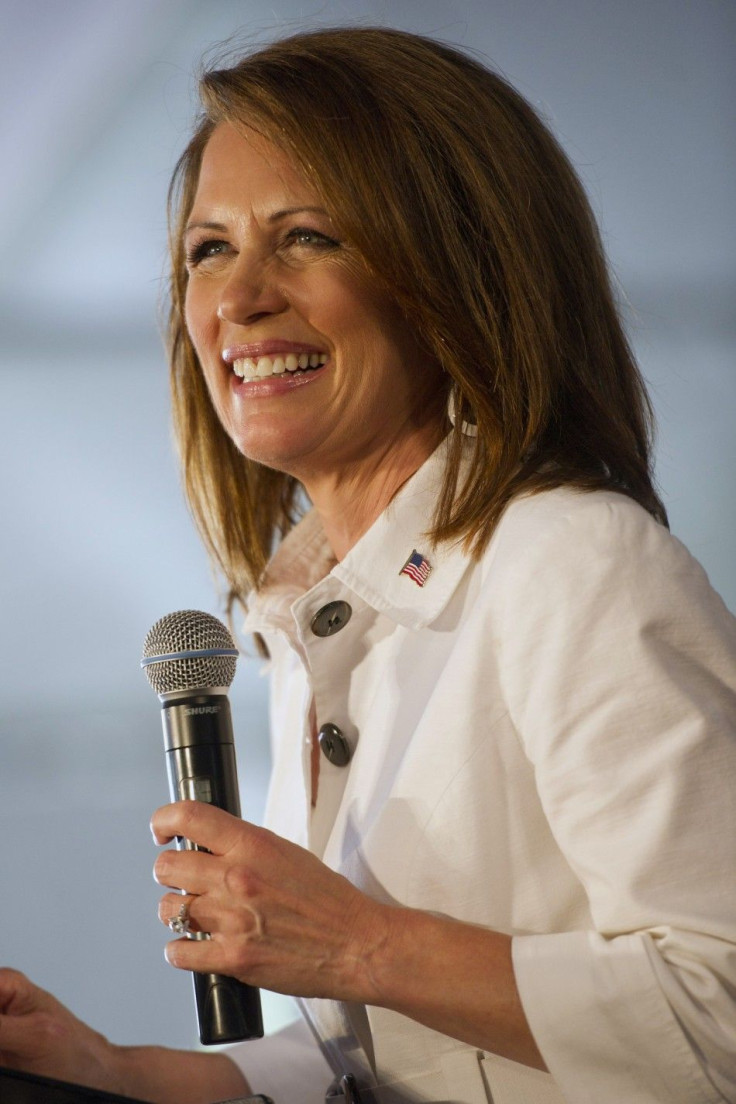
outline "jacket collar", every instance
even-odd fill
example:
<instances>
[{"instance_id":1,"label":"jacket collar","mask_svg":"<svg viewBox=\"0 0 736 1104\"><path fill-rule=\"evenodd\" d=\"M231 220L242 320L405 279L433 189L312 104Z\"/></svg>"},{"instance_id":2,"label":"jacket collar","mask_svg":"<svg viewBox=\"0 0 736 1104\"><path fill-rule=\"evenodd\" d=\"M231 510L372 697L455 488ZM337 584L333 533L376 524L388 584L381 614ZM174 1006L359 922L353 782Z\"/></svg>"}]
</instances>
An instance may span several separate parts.
<instances>
[{"instance_id":1,"label":"jacket collar","mask_svg":"<svg viewBox=\"0 0 736 1104\"><path fill-rule=\"evenodd\" d=\"M445 608L470 563L469 557L457 544L432 547L426 536L439 496L445 469L447 443L443 442L401 489L386 509L340 563L335 562L316 511L311 509L286 537L269 564L263 586L251 599L244 627L247 632L263 631L291 621L291 606L327 577L336 579L373 608L407 628L420 629L434 621ZM422 586L402 570L414 552L425 560L430 570Z\"/></svg>"}]
</instances>

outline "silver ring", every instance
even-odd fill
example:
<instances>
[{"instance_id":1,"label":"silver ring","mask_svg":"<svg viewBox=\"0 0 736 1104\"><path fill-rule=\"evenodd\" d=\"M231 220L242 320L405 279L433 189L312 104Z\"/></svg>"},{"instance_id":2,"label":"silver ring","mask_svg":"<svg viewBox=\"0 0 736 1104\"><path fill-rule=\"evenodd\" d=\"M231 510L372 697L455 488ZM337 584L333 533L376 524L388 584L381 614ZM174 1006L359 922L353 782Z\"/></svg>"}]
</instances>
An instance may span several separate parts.
<instances>
[{"instance_id":1,"label":"silver ring","mask_svg":"<svg viewBox=\"0 0 736 1104\"><path fill-rule=\"evenodd\" d=\"M186 898L180 906L178 915L169 918L167 922L168 926L172 932L178 935L189 935L191 931L189 913L189 902Z\"/></svg>"}]
</instances>

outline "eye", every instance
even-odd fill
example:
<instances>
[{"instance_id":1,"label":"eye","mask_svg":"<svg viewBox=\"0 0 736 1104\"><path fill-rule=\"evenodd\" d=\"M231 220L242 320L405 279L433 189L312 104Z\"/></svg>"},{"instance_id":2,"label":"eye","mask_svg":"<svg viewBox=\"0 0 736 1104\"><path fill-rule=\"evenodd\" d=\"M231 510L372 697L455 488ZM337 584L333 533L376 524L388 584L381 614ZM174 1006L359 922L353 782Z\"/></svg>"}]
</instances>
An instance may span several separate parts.
<instances>
[{"instance_id":1,"label":"eye","mask_svg":"<svg viewBox=\"0 0 736 1104\"><path fill-rule=\"evenodd\" d=\"M319 231L309 227L298 226L290 229L285 236L286 245L295 245L325 251L339 248L340 242Z\"/></svg>"},{"instance_id":2,"label":"eye","mask_svg":"<svg viewBox=\"0 0 736 1104\"><path fill-rule=\"evenodd\" d=\"M223 240L217 239L206 239L199 242L192 243L186 250L186 263L189 268L195 268L204 261L210 258L219 256L229 251L231 247L229 243Z\"/></svg>"}]
</instances>

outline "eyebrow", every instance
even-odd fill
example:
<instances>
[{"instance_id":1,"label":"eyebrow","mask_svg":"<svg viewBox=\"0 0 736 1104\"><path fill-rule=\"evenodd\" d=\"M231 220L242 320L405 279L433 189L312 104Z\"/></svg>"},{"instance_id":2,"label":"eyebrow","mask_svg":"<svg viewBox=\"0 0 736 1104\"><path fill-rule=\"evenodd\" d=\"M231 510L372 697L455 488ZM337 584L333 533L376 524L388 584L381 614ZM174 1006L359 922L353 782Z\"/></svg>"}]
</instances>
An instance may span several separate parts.
<instances>
[{"instance_id":1,"label":"eyebrow","mask_svg":"<svg viewBox=\"0 0 736 1104\"><path fill-rule=\"evenodd\" d=\"M266 221L271 224L289 216L302 213L312 213L330 217L328 213L324 208L317 206L298 206L281 209L269 215ZM227 225L217 222L204 221L189 223L185 228L185 235L195 230L204 229L223 233L227 232Z\"/></svg>"},{"instance_id":2,"label":"eyebrow","mask_svg":"<svg viewBox=\"0 0 736 1104\"><path fill-rule=\"evenodd\" d=\"M184 230L185 235L195 230L204 229L220 232L226 232L226 228L224 224L213 222L202 221L204 222L195 222L187 224Z\"/></svg>"},{"instance_id":3,"label":"eyebrow","mask_svg":"<svg viewBox=\"0 0 736 1104\"><path fill-rule=\"evenodd\" d=\"M269 216L267 221L272 223L288 216L305 212L310 213L320 214L329 218L328 212L323 208L319 206L295 206L297 207L286 208L275 212Z\"/></svg>"}]
</instances>

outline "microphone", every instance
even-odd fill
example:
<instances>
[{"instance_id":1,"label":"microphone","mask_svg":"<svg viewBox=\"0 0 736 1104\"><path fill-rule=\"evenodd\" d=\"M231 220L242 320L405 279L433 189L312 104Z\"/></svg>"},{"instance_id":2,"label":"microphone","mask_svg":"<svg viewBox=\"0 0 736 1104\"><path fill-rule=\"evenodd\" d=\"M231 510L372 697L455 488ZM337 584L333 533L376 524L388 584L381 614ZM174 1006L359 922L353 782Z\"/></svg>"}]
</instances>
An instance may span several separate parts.
<instances>
[{"instance_id":1,"label":"microphone","mask_svg":"<svg viewBox=\"0 0 736 1104\"><path fill-rule=\"evenodd\" d=\"M203 801L241 817L230 707L227 692L235 674L238 651L229 632L217 618L201 611L187 610L170 613L153 624L145 639L141 666L162 704L162 719L171 801L190 799ZM211 1045L262 1037L263 1029L259 990L227 975L192 973L201 1044ZM177 837L177 849L201 850L195 843ZM210 938L204 933L194 933L192 938Z\"/></svg>"}]
</instances>

